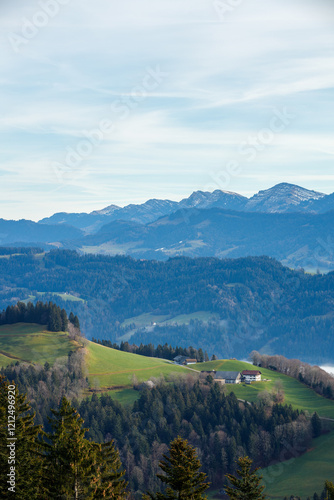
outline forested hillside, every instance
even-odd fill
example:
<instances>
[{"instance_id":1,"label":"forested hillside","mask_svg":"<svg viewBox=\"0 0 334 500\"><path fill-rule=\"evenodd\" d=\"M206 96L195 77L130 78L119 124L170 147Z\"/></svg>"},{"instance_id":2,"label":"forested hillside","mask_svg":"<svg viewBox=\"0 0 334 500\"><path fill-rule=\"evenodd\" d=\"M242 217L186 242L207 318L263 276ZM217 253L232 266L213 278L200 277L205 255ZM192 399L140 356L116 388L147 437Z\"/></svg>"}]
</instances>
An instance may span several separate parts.
<instances>
[{"instance_id":1,"label":"forested hillside","mask_svg":"<svg viewBox=\"0 0 334 500\"><path fill-rule=\"evenodd\" d=\"M88 431L86 437L100 444L114 439L127 472L126 477L135 499L142 499L141 495L148 489L155 490L161 487L156 477L159 460L166 451L171 440L178 436L185 438L198 449L204 469L208 472L209 479L214 486L221 486L224 480L224 473L236 471L236 458L247 454L260 466L281 460L282 456L287 459L305 452L312 439L312 425L303 412L286 405L276 404L268 406L259 400L257 404L244 404L239 402L234 394L226 394L224 388L210 380L197 381L190 373L187 377L175 378L172 384L161 381L152 389L143 389L133 406L123 407L106 394L79 399L80 392L85 388L80 353L70 355L65 365L37 366L17 365L1 370L0 374L17 385L21 392L28 392L33 408L37 413L35 423L41 424L48 433L53 429L48 418L51 408L57 408L63 395L71 398L73 404L78 410ZM286 448L286 442L290 442L290 448Z\"/></svg>"},{"instance_id":2,"label":"forested hillside","mask_svg":"<svg viewBox=\"0 0 334 500\"><path fill-rule=\"evenodd\" d=\"M252 350L301 358L312 363L331 361L334 348L334 273L323 275L311 275L286 268L276 261L266 257L254 257L235 259L197 258L175 258L164 262L135 260L129 257L81 256L73 251L56 250L45 254L8 254L0 259L0 308L21 300L29 301L50 300L68 312L72 311L81 318L81 327L87 337L115 341L127 334L133 342L193 346L207 351L210 356L214 353L220 357L246 357Z\"/></svg>"}]
</instances>

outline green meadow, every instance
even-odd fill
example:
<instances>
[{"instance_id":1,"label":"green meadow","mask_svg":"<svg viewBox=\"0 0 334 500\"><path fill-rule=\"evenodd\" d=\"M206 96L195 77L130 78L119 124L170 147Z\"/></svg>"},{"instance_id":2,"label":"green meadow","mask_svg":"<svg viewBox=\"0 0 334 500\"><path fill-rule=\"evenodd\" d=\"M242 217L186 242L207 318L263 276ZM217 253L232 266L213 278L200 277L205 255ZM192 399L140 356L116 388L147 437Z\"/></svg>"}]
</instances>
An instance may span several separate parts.
<instances>
[{"instance_id":1,"label":"green meadow","mask_svg":"<svg viewBox=\"0 0 334 500\"><path fill-rule=\"evenodd\" d=\"M173 375L194 374L194 372L185 367L175 365L168 361L156 358L150 358L108 348L92 342L86 342L86 360L87 374L91 387L98 395L106 392L114 399L125 405L131 405L141 394L132 388L134 376L139 383L154 377L169 377ZM261 470L266 486L266 495L274 500L282 499L286 496L296 495L306 500L307 496L313 496L314 492L321 493L325 479L334 479L334 431L313 440L310 450L300 457ZM79 344L70 340L65 332L48 332L43 325L19 323L0 327L0 367L19 361L43 364L47 361L51 364L58 358L66 357L70 351L78 348ZM334 419L334 401L323 398L293 378L274 371L260 368L264 380L250 385L242 384L226 386L227 391L235 393L238 398L249 401L256 401L259 393L265 390L269 392L273 391L276 380L280 380L285 394L285 402L296 408L303 409L311 414L316 410L320 416ZM256 369L250 363L234 360L218 360L191 366L198 371L211 370L241 371L245 369ZM215 498L216 492L208 492L209 500ZM181 320L186 320L188 315L184 315Z\"/></svg>"},{"instance_id":2,"label":"green meadow","mask_svg":"<svg viewBox=\"0 0 334 500\"><path fill-rule=\"evenodd\" d=\"M226 385L228 392L234 392L238 398L253 402L257 399L259 393L263 391L271 392L274 388L275 382L279 379L282 383L285 396L285 403L290 404L295 408L302 409L312 414L316 411L320 416L334 419L334 401L326 399L318 395L312 390L293 378L271 370L259 368L262 373L262 379L267 379L269 380L249 384ZM218 360L205 363L199 363L193 367L197 370L212 370L237 371L258 369L249 363L235 360Z\"/></svg>"},{"instance_id":3,"label":"green meadow","mask_svg":"<svg viewBox=\"0 0 334 500\"><path fill-rule=\"evenodd\" d=\"M288 460L262 470L263 482L266 486L265 494L274 499L282 499L286 496L296 495L306 500L307 497L312 497L315 492L320 496L324 486L325 480L329 480L334 481L334 432L332 432L313 440L311 449L303 455L295 459Z\"/></svg>"},{"instance_id":4,"label":"green meadow","mask_svg":"<svg viewBox=\"0 0 334 500\"><path fill-rule=\"evenodd\" d=\"M297 496L304 500L313 497L314 493L321 494L324 488L325 480L334 480L334 431L313 440L310 448L305 454L260 470L258 474L262 476L262 484L266 487L264 492L266 496L274 500L282 500L286 497ZM207 495L209 500L222 497L218 495L218 490L211 490Z\"/></svg>"},{"instance_id":5,"label":"green meadow","mask_svg":"<svg viewBox=\"0 0 334 500\"><path fill-rule=\"evenodd\" d=\"M138 316L129 318L125 320L121 325L123 327L133 324L137 327L149 326L155 323L162 325L179 324L177 325L185 324L189 324L191 320L197 320L201 321L206 322L215 317L216 315L207 311L199 311L194 313L178 315L173 317L166 315L154 315L150 313L144 313Z\"/></svg>"},{"instance_id":6,"label":"green meadow","mask_svg":"<svg viewBox=\"0 0 334 500\"><path fill-rule=\"evenodd\" d=\"M153 377L167 376L174 373L180 374L189 372L187 368L175 365L165 360L146 357L113 349L89 342L87 346L87 354L86 358L89 380L93 387L109 388L116 387L131 387L134 375L139 383Z\"/></svg>"},{"instance_id":7,"label":"green meadow","mask_svg":"<svg viewBox=\"0 0 334 500\"><path fill-rule=\"evenodd\" d=\"M36 324L17 323L13 325L4 325L0 326L0 366L3 367L17 361L23 361L33 363L44 364L46 361L53 365L56 359L67 355L72 350L77 349L78 344L70 340L67 334L63 332L51 332L47 331L45 326Z\"/></svg>"}]
</instances>

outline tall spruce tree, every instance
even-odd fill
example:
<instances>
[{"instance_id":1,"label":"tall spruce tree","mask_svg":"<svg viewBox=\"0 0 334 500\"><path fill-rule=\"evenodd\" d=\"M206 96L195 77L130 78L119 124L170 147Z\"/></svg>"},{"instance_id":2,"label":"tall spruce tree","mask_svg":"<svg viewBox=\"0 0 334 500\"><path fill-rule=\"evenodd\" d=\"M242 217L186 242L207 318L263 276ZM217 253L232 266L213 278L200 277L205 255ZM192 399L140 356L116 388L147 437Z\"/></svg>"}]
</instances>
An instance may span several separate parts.
<instances>
[{"instance_id":1,"label":"tall spruce tree","mask_svg":"<svg viewBox=\"0 0 334 500\"><path fill-rule=\"evenodd\" d=\"M59 410L51 410L53 415L49 420L51 427L51 432L45 434L44 439L42 443L46 465L44 476L44 480L48 490L48 498L77 499L93 499L94 466L96 450L93 444L88 441L84 436L87 429L82 428L83 421L78 413L71 405L68 400L64 397L61 402Z\"/></svg>"},{"instance_id":2,"label":"tall spruce tree","mask_svg":"<svg viewBox=\"0 0 334 500\"><path fill-rule=\"evenodd\" d=\"M96 453L94 478L94 494L93 498L97 500L107 498L113 500L125 500L127 497L126 489L127 483L124 479L125 472L122 468L122 464L120 459L118 450L115 448L113 440L103 444L97 444L95 449Z\"/></svg>"},{"instance_id":3,"label":"tall spruce tree","mask_svg":"<svg viewBox=\"0 0 334 500\"><path fill-rule=\"evenodd\" d=\"M256 474L257 468L251 471L252 461L248 456L245 457L240 457L237 462L239 467L237 470L237 474L239 478L229 474L225 476L228 479L232 486L225 487L225 491L231 500L265 500L263 493L265 486L261 484L262 477Z\"/></svg>"},{"instance_id":4,"label":"tall spruce tree","mask_svg":"<svg viewBox=\"0 0 334 500\"><path fill-rule=\"evenodd\" d=\"M334 483L329 481L326 481L325 485L325 489L327 490L330 500L334 500Z\"/></svg>"},{"instance_id":5,"label":"tall spruce tree","mask_svg":"<svg viewBox=\"0 0 334 500\"><path fill-rule=\"evenodd\" d=\"M195 449L185 440L179 437L170 443L169 455L163 455L164 460L159 463L159 466L165 474L157 474L157 476L167 487L164 493L159 492L155 494L149 493L143 496L143 499L166 500L202 500L208 498L202 494L210 486L206 481L207 477L205 473L199 471L201 467L201 463L197 456Z\"/></svg>"},{"instance_id":6,"label":"tall spruce tree","mask_svg":"<svg viewBox=\"0 0 334 500\"><path fill-rule=\"evenodd\" d=\"M73 321L73 326L78 329L80 330L80 323L77 315L75 315Z\"/></svg>"},{"instance_id":7,"label":"tall spruce tree","mask_svg":"<svg viewBox=\"0 0 334 500\"><path fill-rule=\"evenodd\" d=\"M317 412L314 412L311 419L312 431L313 437L318 437L321 435L322 431L322 423L320 418Z\"/></svg>"},{"instance_id":8,"label":"tall spruce tree","mask_svg":"<svg viewBox=\"0 0 334 500\"><path fill-rule=\"evenodd\" d=\"M61 316L61 330L65 332L66 331L68 330L68 319L67 314L65 310L66 309L62 309L60 314Z\"/></svg>"},{"instance_id":9,"label":"tall spruce tree","mask_svg":"<svg viewBox=\"0 0 334 500\"><path fill-rule=\"evenodd\" d=\"M54 304L50 303L49 304L49 311L48 326L48 330L52 331L53 332L57 332L62 330L62 324L61 311L59 307Z\"/></svg>"},{"instance_id":10,"label":"tall spruce tree","mask_svg":"<svg viewBox=\"0 0 334 500\"><path fill-rule=\"evenodd\" d=\"M20 394L17 388L13 389L11 384L4 377L0 376L0 498L19 498L23 500L29 500L33 498L48 498L42 495L43 489L41 481L40 471L42 467L42 460L38 452L38 445L37 438L38 434L41 430L41 426L34 425L34 416L24 394ZM11 470L15 472L15 493L7 488L11 487L9 474ZM15 425L15 430L13 425L8 426L8 420ZM13 392L15 396L15 402L11 398ZM11 437L16 439L7 439ZM9 469L13 467L16 469Z\"/></svg>"}]
</instances>

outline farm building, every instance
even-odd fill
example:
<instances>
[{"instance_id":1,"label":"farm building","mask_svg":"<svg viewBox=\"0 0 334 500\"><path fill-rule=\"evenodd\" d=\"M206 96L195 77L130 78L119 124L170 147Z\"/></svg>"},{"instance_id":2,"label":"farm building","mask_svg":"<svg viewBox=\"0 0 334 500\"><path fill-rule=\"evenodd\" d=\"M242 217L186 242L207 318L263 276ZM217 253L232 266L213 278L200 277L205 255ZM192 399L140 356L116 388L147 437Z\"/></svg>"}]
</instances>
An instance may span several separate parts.
<instances>
[{"instance_id":1,"label":"farm building","mask_svg":"<svg viewBox=\"0 0 334 500\"><path fill-rule=\"evenodd\" d=\"M187 358L183 364L189 365L192 364L196 364L197 362L197 360L196 359L188 358Z\"/></svg>"},{"instance_id":2,"label":"farm building","mask_svg":"<svg viewBox=\"0 0 334 500\"><path fill-rule=\"evenodd\" d=\"M214 373L214 378L216 382L229 384L237 384L241 383L241 376L240 372L232 371L216 371L215 375Z\"/></svg>"},{"instance_id":3,"label":"farm building","mask_svg":"<svg viewBox=\"0 0 334 500\"><path fill-rule=\"evenodd\" d=\"M174 361L175 364L184 365L196 364L197 362L197 360L196 359L188 358L187 356L183 356L179 355L180 356L176 356L173 361Z\"/></svg>"},{"instance_id":4,"label":"farm building","mask_svg":"<svg viewBox=\"0 0 334 500\"><path fill-rule=\"evenodd\" d=\"M247 382L261 381L261 372L257 370L244 370L242 373L242 375L243 379Z\"/></svg>"}]
</instances>

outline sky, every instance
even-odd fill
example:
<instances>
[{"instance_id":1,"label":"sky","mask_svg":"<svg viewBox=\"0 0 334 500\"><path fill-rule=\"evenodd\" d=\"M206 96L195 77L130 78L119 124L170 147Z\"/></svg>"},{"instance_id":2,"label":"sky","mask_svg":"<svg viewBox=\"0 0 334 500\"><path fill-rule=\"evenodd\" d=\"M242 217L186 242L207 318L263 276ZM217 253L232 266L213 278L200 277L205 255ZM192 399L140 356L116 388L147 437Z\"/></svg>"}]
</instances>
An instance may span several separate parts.
<instances>
[{"instance_id":1,"label":"sky","mask_svg":"<svg viewBox=\"0 0 334 500\"><path fill-rule=\"evenodd\" d=\"M143 203L150 198L180 200L197 190L210 191L217 189L232 191L248 196L281 182L289 182L329 194L334 191L334 143L333 139L334 107L334 2L330 0L132 0L43 0L34 1L12 0L0 6L0 107L0 218L38 220L57 212L89 212L113 204Z\"/></svg>"}]
</instances>

